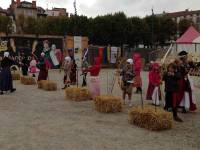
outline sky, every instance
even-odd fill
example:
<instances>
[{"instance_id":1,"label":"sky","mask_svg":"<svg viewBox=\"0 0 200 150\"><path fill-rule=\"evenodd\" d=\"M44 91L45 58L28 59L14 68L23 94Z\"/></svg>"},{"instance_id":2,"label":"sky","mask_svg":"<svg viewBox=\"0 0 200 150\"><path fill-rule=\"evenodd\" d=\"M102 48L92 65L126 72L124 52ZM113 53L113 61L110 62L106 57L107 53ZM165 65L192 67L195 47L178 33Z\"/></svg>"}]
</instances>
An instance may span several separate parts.
<instances>
[{"instance_id":1,"label":"sky","mask_svg":"<svg viewBox=\"0 0 200 150\"><path fill-rule=\"evenodd\" d=\"M199 10L200 8L200 0L77 0L77 10L79 15L85 15L89 17L94 17L99 15L103 15L108 13L112 13L122 11L128 16L136 16L143 17L151 14L151 10L153 7L155 14L162 13L163 11L167 12L171 12L182 11L186 9L193 10ZM46 9L47 8L51 9L53 7L63 7L67 9L69 13L73 13L74 12L73 3L74 0L37 0L37 6L41 6ZM0 0L0 7L6 8L10 5L11 1L12 0ZM30 0L25 0L30 2L32 1Z\"/></svg>"}]
</instances>

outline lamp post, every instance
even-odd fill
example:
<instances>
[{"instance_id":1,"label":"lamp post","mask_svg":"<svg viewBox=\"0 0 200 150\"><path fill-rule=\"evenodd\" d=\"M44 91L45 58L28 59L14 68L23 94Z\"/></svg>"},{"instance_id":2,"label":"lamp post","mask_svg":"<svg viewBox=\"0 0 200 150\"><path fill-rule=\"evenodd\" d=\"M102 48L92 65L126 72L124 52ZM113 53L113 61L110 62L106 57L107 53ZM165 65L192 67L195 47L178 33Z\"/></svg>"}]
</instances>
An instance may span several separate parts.
<instances>
[{"instance_id":1,"label":"lamp post","mask_svg":"<svg viewBox=\"0 0 200 150\"><path fill-rule=\"evenodd\" d=\"M154 11L152 7L152 15L151 19L152 17L151 22L152 20L151 25L152 35L151 39L152 37L152 44L151 42L152 46L152 50L154 47L154 22L153 24L154 18Z\"/></svg>"}]
</instances>

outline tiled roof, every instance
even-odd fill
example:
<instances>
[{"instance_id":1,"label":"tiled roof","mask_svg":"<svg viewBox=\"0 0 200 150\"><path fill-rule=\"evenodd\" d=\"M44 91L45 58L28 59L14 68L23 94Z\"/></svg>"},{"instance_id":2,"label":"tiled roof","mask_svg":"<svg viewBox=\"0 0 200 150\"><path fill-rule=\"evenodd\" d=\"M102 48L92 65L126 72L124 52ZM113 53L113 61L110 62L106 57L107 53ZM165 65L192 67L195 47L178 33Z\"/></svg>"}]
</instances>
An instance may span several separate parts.
<instances>
[{"instance_id":1,"label":"tiled roof","mask_svg":"<svg viewBox=\"0 0 200 150\"><path fill-rule=\"evenodd\" d=\"M186 11L174 12L170 13L167 13L165 14L171 17L178 17L190 15L199 14L200 16L200 10L193 11L185 10Z\"/></svg>"}]
</instances>

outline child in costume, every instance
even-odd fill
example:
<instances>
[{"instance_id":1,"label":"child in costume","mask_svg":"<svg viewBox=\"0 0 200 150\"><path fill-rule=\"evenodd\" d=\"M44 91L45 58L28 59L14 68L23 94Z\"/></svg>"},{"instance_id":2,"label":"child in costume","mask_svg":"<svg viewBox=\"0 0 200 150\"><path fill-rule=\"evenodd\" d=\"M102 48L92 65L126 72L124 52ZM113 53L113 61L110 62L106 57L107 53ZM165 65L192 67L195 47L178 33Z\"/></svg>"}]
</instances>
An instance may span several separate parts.
<instances>
[{"instance_id":1,"label":"child in costume","mask_svg":"<svg viewBox=\"0 0 200 150\"><path fill-rule=\"evenodd\" d=\"M182 120L178 117L177 112L178 101L177 97L179 89L179 86L178 81L180 80L181 76L180 71L179 73L175 65L173 63L168 65L167 70L164 74L163 76L163 80L165 83L165 105L164 109L168 111L171 109L172 109L173 115L175 121L182 122Z\"/></svg>"},{"instance_id":2,"label":"child in costume","mask_svg":"<svg viewBox=\"0 0 200 150\"><path fill-rule=\"evenodd\" d=\"M71 59L68 55L66 58L65 56L65 59L63 63L64 73L64 81L63 81L65 86L63 86L65 87L61 89L64 89L70 86L70 81L71 83L70 79L71 67L72 66L71 63Z\"/></svg>"},{"instance_id":3,"label":"child in costume","mask_svg":"<svg viewBox=\"0 0 200 150\"><path fill-rule=\"evenodd\" d=\"M128 59L126 64L122 69L121 75L122 77L122 83L121 87L123 92L123 96L124 104L125 104L126 95L128 95L129 100L129 104L130 108L132 106L131 101L132 95L133 83L133 79L135 75L134 76L133 67L133 61L132 59Z\"/></svg>"},{"instance_id":4,"label":"child in costume","mask_svg":"<svg viewBox=\"0 0 200 150\"><path fill-rule=\"evenodd\" d=\"M148 100L152 100L154 105L159 105L159 101L161 100L161 92L160 87L161 81L161 77L159 69L159 64L157 63L153 63L150 71L149 74L148 79L149 77L149 83L147 93L146 99Z\"/></svg>"},{"instance_id":5,"label":"child in costume","mask_svg":"<svg viewBox=\"0 0 200 150\"><path fill-rule=\"evenodd\" d=\"M136 92L134 93L141 93L142 91L142 83L141 74L140 76L142 67L141 57L139 53L135 53L133 56L134 64L134 70L136 77L135 78L134 87L136 87Z\"/></svg>"},{"instance_id":6,"label":"child in costume","mask_svg":"<svg viewBox=\"0 0 200 150\"><path fill-rule=\"evenodd\" d=\"M87 71L90 72L90 90L92 97L93 98L100 95L100 83L99 74L101 69L100 58L98 57L96 57L94 61L94 65L90 67L89 67Z\"/></svg>"},{"instance_id":7,"label":"child in costume","mask_svg":"<svg viewBox=\"0 0 200 150\"><path fill-rule=\"evenodd\" d=\"M40 71L39 70L37 67L37 62L34 56L32 56L32 60L30 61L29 72L33 75L31 76L35 77L35 74Z\"/></svg>"}]
</instances>

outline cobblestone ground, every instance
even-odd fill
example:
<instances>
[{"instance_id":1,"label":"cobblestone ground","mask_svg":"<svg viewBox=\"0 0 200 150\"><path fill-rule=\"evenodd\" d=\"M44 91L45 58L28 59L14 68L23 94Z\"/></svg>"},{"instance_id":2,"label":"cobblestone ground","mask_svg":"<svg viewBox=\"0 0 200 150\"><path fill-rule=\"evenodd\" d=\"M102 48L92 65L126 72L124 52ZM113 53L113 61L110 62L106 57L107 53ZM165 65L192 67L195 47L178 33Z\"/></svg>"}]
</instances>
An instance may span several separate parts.
<instances>
[{"instance_id":1,"label":"cobblestone ground","mask_svg":"<svg viewBox=\"0 0 200 150\"><path fill-rule=\"evenodd\" d=\"M56 71L50 71L50 79L56 81L59 87L59 90L55 92L47 92L37 89L37 86L27 86L21 85L18 80L14 84L17 89L16 93L12 94L8 93L0 97L0 150L130 150L161 150L200 150L200 114L199 109L196 113L180 114L184 121L183 123L175 123L172 130L160 132L153 132L128 124L128 107L125 106L122 113L112 114L102 114L95 111L93 105L92 101L78 103L65 100L64 91L61 90L63 74ZM107 90L107 79L108 77L111 84L114 70L103 70L101 74L101 82L102 93L106 94ZM133 95L133 103L135 106L140 104L140 95ZM116 82L114 87L113 94L120 96L121 92ZM146 89L147 83L147 74L142 72L144 89ZM197 90L195 94L199 99L200 95L200 90ZM199 107L200 101L197 101ZM194 80L197 81L198 77Z\"/></svg>"}]
</instances>

